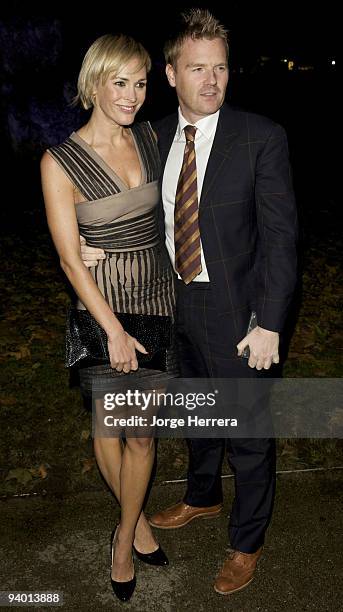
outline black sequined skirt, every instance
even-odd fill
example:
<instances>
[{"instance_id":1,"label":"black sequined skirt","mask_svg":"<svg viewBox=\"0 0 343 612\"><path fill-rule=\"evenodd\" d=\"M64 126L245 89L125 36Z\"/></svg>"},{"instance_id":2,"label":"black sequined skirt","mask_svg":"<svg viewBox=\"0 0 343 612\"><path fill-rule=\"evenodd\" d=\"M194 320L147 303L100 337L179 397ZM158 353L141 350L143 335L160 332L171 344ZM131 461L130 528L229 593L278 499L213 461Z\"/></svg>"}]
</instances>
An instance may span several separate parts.
<instances>
[{"instance_id":1,"label":"black sequined skirt","mask_svg":"<svg viewBox=\"0 0 343 612\"><path fill-rule=\"evenodd\" d=\"M128 373L118 372L112 368L109 363L105 364L100 364L85 362L78 368L80 387L83 398L89 398L93 395L101 395L102 391L108 389L117 392L126 390L128 386L144 384L144 388L161 384L179 376L178 362L176 346L174 342L169 349L156 353L150 361L144 363L144 367L139 367L137 371Z\"/></svg>"}]
</instances>

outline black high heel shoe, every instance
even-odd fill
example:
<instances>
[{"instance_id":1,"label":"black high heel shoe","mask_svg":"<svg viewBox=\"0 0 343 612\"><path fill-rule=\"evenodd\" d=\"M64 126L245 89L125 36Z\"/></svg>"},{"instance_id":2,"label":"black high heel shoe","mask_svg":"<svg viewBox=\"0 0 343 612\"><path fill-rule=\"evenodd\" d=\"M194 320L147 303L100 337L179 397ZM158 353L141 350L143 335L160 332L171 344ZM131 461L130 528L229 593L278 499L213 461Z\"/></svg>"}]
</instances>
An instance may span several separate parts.
<instances>
[{"instance_id":1,"label":"black high heel shoe","mask_svg":"<svg viewBox=\"0 0 343 612\"><path fill-rule=\"evenodd\" d=\"M130 581L121 582L113 580L111 574L111 582L112 588L114 593L118 599L124 602L129 601L132 596L136 586L136 578L135 573L133 577ZM113 546L115 542L115 537L118 526L111 534L110 552L111 558L111 570L113 565Z\"/></svg>"},{"instance_id":2,"label":"black high heel shoe","mask_svg":"<svg viewBox=\"0 0 343 612\"><path fill-rule=\"evenodd\" d=\"M169 565L169 561L166 555L162 549L160 545L156 550L150 553L142 553L137 550L133 544L134 552L138 559L150 565L159 566L165 566Z\"/></svg>"}]
</instances>

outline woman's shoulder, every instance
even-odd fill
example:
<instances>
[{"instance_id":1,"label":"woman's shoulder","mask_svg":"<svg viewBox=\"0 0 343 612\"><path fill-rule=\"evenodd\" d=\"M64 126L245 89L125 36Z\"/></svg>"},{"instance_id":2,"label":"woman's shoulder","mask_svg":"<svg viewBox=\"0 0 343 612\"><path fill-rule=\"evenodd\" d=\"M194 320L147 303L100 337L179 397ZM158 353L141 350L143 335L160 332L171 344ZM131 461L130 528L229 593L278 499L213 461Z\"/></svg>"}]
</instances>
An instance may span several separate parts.
<instances>
[{"instance_id":1,"label":"woman's shoulder","mask_svg":"<svg viewBox=\"0 0 343 612\"><path fill-rule=\"evenodd\" d=\"M46 176L53 177L55 181L64 178L64 173L62 170L62 165L58 157L52 150L52 148L48 148L43 154L41 158L40 164L40 168L42 176Z\"/></svg>"},{"instance_id":2,"label":"woman's shoulder","mask_svg":"<svg viewBox=\"0 0 343 612\"><path fill-rule=\"evenodd\" d=\"M43 173L56 178L64 176L65 172L68 167L68 160L71 155L73 158L73 142L72 137L74 133L73 131L68 137L58 144L49 146L44 152L41 159L40 166Z\"/></svg>"},{"instance_id":3,"label":"woman's shoulder","mask_svg":"<svg viewBox=\"0 0 343 612\"><path fill-rule=\"evenodd\" d=\"M57 144L51 145L46 149L46 152L50 155L61 151L66 148L65 147L69 145L73 142L72 138L75 133L76 132L73 132L68 136L61 142Z\"/></svg>"}]
</instances>

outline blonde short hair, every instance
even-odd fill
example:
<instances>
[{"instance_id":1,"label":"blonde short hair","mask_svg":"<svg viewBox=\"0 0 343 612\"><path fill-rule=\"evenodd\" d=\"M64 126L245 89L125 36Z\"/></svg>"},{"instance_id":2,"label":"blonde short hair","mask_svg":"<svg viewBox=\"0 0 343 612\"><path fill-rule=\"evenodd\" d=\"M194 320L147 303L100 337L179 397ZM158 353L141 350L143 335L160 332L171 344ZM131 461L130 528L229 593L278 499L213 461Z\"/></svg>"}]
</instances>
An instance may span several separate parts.
<instances>
[{"instance_id":1,"label":"blonde short hair","mask_svg":"<svg viewBox=\"0 0 343 612\"><path fill-rule=\"evenodd\" d=\"M218 38L223 39L228 57L229 52L228 41L228 32L224 26L206 9L194 8L186 12L181 14L181 23L178 24L178 30L173 34L169 38L166 42L164 48L165 61L176 69L176 64L181 52L182 47L186 39L190 38L194 40L203 39L212 40Z\"/></svg>"},{"instance_id":2,"label":"blonde short hair","mask_svg":"<svg viewBox=\"0 0 343 612\"><path fill-rule=\"evenodd\" d=\"M78 92L72 103L74 104L81 103L84 109L88 109L93 106L94 90L100 79L104 85L110 73L118 73L132 58L137 58L138 66L138 70L142 69L145 65L148 73L151 68L151 60L148 53L141 43L129 36L123 34L115 35L108 34L100 37L91 45L85 55L78 78L77 87Z\"/></svg>"}]
</instances>

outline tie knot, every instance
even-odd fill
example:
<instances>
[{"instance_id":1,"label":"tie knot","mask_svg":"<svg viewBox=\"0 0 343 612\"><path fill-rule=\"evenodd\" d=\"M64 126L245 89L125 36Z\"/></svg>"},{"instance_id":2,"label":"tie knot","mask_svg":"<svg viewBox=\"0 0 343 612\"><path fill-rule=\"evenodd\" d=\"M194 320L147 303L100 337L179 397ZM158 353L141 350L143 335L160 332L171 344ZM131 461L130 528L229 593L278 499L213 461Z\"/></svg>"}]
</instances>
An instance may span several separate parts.
<instances>
[{"instance_id":1,"label":"tie knot","mask_svg":"<svg viewBox=\"0 0 343 612\"><path fill-rule=\"evenodd\" d=\"M187 141L194 142L197 128L194 126L190 125L186 125L184 129L186 140Z\"/></svg>"}]
</instances>

